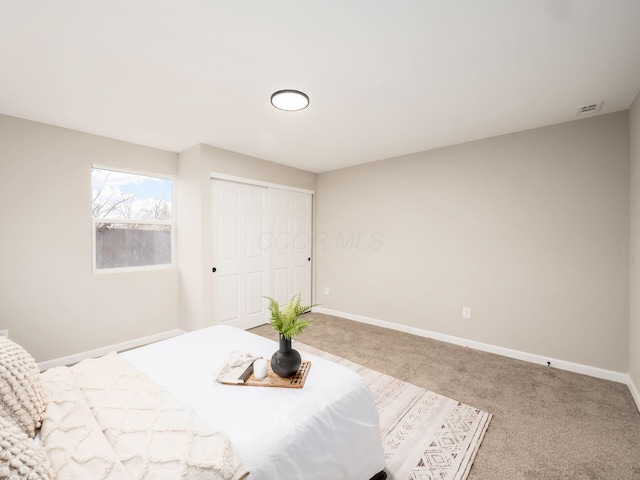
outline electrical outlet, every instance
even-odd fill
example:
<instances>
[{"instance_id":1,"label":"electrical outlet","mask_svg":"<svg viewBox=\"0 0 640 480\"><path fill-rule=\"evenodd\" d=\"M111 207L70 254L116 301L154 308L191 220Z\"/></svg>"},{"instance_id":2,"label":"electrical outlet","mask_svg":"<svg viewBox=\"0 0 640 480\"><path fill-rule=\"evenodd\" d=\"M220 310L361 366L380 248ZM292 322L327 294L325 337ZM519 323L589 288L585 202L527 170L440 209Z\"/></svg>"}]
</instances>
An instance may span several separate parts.
<instances>
[{"instance_id":1,"label":"electrical outlet","mask_svg":"<svg viewBox=\"0 0 640 480\"><path fill-rule=\"evenodd\" d=\"M0 330L0 336L4 337L9 338L9 336L8 329L2 329L4 330Z\"/></svg>"},{"instance_id":2,"label":"electrical outlet","mask_svg":"<svg viewBox=\"0 0 640 480\"><path fill-rule=\"evenodd\" d=\"M465 319L470 319L471 317L471 311L470 307L463 307L462 310L462 317Z\"/></svg>"},{"instance_id":3,"label":"electrical outlet","mask_svg":"<svg viewBox=\"0 0 640 480\"><path fill-rule=\"evenodd\" d=\"M330 295L330 289L329 287L325 287L324 290L325 295Z\"/></svg>"}]
</instances>

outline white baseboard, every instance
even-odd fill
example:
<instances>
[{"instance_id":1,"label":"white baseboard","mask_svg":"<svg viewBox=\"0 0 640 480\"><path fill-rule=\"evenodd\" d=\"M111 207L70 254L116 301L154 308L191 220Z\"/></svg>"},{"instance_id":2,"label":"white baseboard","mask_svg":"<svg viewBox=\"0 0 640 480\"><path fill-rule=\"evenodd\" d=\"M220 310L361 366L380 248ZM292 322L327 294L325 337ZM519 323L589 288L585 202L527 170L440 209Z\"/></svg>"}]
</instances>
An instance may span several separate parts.
<instances>
[{"instance_id":1,"label":"white baseboard","mask_svg":"<svg viewBox=\"0 0 640 480\"><path fill-rule=\"evenodd\" d=\"M121 351L138 347L144 345L163 340L185 333L185 330L175 329L168 331L162 332L148 336L135 339L83 352L38 363L38 366L41 372L54 367L74 364L86 359L99 357L113 351Z\"/></svg>"},{"instance_id":2,"label":"white baseboard","mask_svg":"<svg viewBox=\"0 0 640 480\"><path fill-rule=\"evenodd\" d=\"M629 374L627 384L630 391L635 401L637 407L640 413L640 392L635 384L631 378Z\"/></svg>"},{"instance_id":3,"label":"white baseboard","mask_svg":"<svg viewBox=\"0 0 640 480\"><path fill-rule=\"evenodd\" d=\"M629 385L629 377L626 373L617 372L538 355L475 341L458 337L376 319L359 315L342 312L329 309L315 307L313 311L373 325L433 339L474 349L546 366L549 361L552 367Z\"/></svg>"}]
</instances>

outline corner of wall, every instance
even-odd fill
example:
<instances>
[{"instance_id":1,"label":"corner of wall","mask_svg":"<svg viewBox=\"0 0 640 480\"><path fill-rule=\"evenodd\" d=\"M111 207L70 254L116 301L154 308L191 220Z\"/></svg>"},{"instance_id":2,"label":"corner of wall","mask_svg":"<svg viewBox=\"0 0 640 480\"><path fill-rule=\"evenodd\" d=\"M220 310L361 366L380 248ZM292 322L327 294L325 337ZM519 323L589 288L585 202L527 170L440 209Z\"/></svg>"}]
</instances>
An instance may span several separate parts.
<instances>
[{"instance_id":1,"label":"corner of wall","mask_svg":"<svg viewBox=\"0 0 640 480\"><path fill-rule=\"evenodd\" d=\"M203 248L202 243L202 228L201 215L202 194L200 185L201 179L201 145L197 144L180 153L178 161L177 192L177 263L179 271L180 327L189 331L203 327L203 293L202 278L199 266L202 265Z\"/></svg>"},{"instance_id":2,"label":"corner of wall","mask_svg":"<svg viewBox=\"0 0 640 480\"><path fill-rule=\"evenodd\" d=\"M631 194L630 207L630 294L629 349L629 387L640 411L640 395L637 390L640 385L640 217L640 91L629 109L630 163L630 190Z\"/></svg>"},{"instance_id":3,"label":"corner of wall","mask_svg":"<svg viewBox=\"0 0 640 480\"><path fill-rule=\"evenodd\" d=\"M631 377L631 375L630 374L628 380L627 384L633 398L635 402L639 412L640 412L640 391L636 385Z\"/></svg>"}]
</instances>

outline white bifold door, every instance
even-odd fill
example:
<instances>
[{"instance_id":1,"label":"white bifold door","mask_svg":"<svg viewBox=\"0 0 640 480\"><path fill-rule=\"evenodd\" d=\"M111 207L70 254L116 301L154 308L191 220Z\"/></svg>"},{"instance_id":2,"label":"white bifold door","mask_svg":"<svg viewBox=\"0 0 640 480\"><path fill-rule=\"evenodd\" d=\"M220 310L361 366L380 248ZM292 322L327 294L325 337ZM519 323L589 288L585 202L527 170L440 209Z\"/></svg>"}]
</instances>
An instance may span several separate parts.
<instances>
[{"instance_id":1,"label":"white bifold door","mask_svg":"<svg viewBox=\"0 0 640 480\"><path fill-rule=\"evenodd\" d=\"M305 304L311 304L311 287L312 195L308 193L222 180L212 179L213 250L213 287L214 313L213 324L227 324L246 329L268 322L269 316L267 296L275 298L279 303L286 303L293 295L300 293Z\"/></svg>"}]
</instances>

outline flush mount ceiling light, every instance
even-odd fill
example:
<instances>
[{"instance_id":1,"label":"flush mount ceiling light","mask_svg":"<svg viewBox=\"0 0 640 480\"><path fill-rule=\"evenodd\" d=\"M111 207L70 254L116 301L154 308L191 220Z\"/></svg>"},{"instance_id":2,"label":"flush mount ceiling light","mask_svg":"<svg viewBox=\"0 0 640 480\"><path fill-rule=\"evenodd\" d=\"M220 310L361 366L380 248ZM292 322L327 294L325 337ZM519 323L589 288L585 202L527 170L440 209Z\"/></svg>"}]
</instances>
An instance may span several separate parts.
<instances>
[{"instance_id":1,"label":"flush mount ceiling light","mask_svg":"<svg viewBox=\"0 0 640 480\"><path fill-rule=\"evenodd\" d=\"M309 104L309 97L302 92L295 90L281 90L272 94L271 98L271 102L273 106L281 110L288 111L297 111L306 108Z\"/></svg>"}]
</instances>

